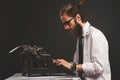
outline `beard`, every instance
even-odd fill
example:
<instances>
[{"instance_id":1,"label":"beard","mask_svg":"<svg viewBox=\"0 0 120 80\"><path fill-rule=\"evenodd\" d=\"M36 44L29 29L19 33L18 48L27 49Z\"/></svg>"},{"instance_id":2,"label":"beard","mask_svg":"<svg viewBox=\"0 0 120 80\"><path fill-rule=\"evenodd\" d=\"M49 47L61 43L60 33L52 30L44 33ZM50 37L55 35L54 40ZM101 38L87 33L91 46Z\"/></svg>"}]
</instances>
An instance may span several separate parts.
<instances>
[{"instance_id":1,"label":"beard","mask_svg":"<svg viewBox=\"0 0 120 80\"><path fill-rule=\"evenodd\" d=\"M82 36L82 28L80 24L76 22L76 19L75 22L74 28L70 30L70 32L75 39L77 39L81 34Z\"/></svg>"}]
</instances>

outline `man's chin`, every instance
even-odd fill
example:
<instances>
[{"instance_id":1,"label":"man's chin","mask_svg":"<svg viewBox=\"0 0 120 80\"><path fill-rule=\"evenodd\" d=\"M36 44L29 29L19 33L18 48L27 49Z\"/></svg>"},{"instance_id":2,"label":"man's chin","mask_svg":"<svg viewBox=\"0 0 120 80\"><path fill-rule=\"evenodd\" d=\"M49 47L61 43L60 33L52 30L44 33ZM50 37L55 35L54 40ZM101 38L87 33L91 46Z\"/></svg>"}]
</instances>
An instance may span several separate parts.
<instances>
[{"instance_id":1,"label":"man's chin","mask_svg":"<svg viewBox=\"0 0 120 80\"><path fill-rule=\"evenodd\" d=\"M75 33L75 31L74 33L71 29L70 33L75 39L77 37Z\"/></svg>"}]
</instances>

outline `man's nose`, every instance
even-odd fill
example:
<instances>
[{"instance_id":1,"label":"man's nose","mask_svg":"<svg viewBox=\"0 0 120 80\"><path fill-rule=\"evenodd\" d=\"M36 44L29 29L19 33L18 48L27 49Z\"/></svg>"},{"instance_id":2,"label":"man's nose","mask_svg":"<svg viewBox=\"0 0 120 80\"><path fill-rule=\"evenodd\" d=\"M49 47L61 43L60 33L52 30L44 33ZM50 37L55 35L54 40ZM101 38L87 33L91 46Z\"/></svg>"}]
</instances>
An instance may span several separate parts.
<instances>
[{"instance_id":1,"label":"man's nose","mask_svg":"<svg viewBox=\"0 0 120 80\"><path fill-rule=\"evenodd\" d=\"M65 25L64 28L66 30L70 30L70 29L69 25Z\"/></svg>"}]
</instances>

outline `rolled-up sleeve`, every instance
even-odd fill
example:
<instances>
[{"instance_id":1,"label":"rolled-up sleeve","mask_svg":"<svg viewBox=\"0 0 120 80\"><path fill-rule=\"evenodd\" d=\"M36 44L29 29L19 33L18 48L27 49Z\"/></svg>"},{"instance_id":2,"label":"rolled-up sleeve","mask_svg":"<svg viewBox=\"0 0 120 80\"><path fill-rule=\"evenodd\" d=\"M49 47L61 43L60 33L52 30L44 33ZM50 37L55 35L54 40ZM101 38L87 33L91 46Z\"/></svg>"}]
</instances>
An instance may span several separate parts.
<instances>
[{"instance_id":1,"label":"rolled-up sleeve","mask_svg":"<svg viewBox=\"0 0 120 80\"><path fill-rule=\"evenodd\" d=\"M82 65L83 73L84 71L85 75L92 76L90 75L98 76L104 71L104 67L107 65L108 61L107 58L108 60L108 44L104 35L100 33L96 34L95 33L91 35L90 40L91 40L90 43L90 52L89 50L90 54L90 61L88 62L84 62Z\"/></svg>"}]
</instances>

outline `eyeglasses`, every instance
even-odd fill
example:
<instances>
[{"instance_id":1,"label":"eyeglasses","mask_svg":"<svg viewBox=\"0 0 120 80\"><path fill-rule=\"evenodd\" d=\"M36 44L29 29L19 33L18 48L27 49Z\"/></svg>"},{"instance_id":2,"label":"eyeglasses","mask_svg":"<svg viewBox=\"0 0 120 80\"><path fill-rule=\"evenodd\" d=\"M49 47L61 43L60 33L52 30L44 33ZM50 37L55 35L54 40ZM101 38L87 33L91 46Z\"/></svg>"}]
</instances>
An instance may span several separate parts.
<instances>
[{"instance_id":1,"label":"eyeglasses","mask_svg":"<svg viewBox=\"0 0 120 80\"><path fill-rule=\"evenodd\" d=\"M72 20L73 19L75 18L71 18L70 20L64 22L63 25L64 26L69 25L69 24Z\"/></svg>"}]
</instances>

